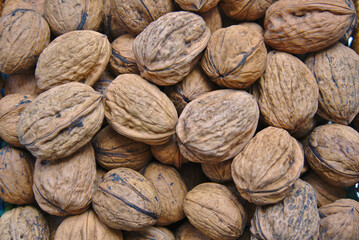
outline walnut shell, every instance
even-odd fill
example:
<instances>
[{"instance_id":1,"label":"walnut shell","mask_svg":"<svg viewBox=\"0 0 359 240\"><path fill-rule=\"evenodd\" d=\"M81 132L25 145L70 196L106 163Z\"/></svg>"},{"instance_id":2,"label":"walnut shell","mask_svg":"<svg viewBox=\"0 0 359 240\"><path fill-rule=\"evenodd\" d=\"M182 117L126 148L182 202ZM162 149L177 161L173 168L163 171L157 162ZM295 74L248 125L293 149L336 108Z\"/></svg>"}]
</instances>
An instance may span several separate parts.
<instances>
[{"instance_id":1,"label":"walnut shell","mask_svg":"<svg viewBox=\"0 0 359 240\"><path fill-rule=\"evenodd\" d=\"M229 27L220 29L213 33L208 44L208 46L201 61L201 66L204 71L210 78L214 82L223 87L232 88L247 88L261 76L265 69L266 65L267 51L263 39L263 29L257 23L241 23L243 24L233 25Z\"/></svg>"},{"instance_id":2,"label":"walnut shell","mask_svg":"<svg viewBox=\"0 0 359 240\"><path fill-rule=\"evenodd\" d=\"M162 227L150 227L150 228L140 231L128 232L126 233L125 238L127 240L147 240L151 239L158 240L175 240L175 238L172 232L166 228Z\"/></svg>"},{"instance_id":3,"label":"walnut shell","mask_svg":"<svg viewBox=\"0 0 359 240\"><path fill-rule=\"evenodd\" d=\"M184 203L184 211L191 224L209 238L216 239L229 240L238 238L243 232L245 225L245 212L242 206L236 198L236 196L232 193L223 185L215 183L204 183L197 186L187 193Z\"/></svg>"},{"instance_id":4,"label":"walnut shell","mask_svg":"<svg viewBox=\"0 0 359 240\"><path fill-rule=\"evenodd\" d=\"M95 189L94 191L96 192L98 188L100 183L103 181L104 177L107 172L107 171L97 165L96 168L96 179L94 185L94 189Z\"/></svg>"},{"instance_id":5,"label":"walnut shell","mask_svg":"<svg viewBox=\"0 0 359 240\"><path fill-rule=\"evenodd\" d=\"M238 190L242 197L252 203L259 205L263 205L277 203L287 196L292 186L299 177L304 163L304 155L296 139L290 136L288 132L282 129L273 127L267 127L256 134L254 138L250 140L246 147L234 159L232 165L232 176Z\"/></svg>"},{"instance_id":6,"label":"walnut shell","mask_svg":"<svg viewBox=\"0 0 359 240\"><path fill-rule=\"evenodd\" d=\"M224 89L214 91L204 94L190 102L185 108L180 116L176 127L176 131L179 147L182 155L190 161L204 163L216 163L231 159L240 152L252 137L256 129L259 117L259 111L257 103L253 96L244 91Z\"/></svg>"},{"instance_id":7,"label":"walnut shell","mask_svg":"<svg viewBox=\"0 0 359 240\"><path fill-rule=\"evenodd\" d=\"M204 0L206 1L200 0L175 0L175 1L183 10L197 12L207 12L217 6L218 2L220 2L220 0Z\"/></svg>"},{"instance_id":8,"label":"walnut shell","mask_svg":"<svg viewBox=\"0 0 359 240\"><path fill-rule=\"evenodd\" d=\"M116 10L115 3L117 3L113 0L103 0L104 4L103 8L104 16L103 26L104 32L108 37L109 39L113 40L124 34L126 34L126 30L121 22L122 20L121 15L118 14Z\"/></svg>"},{"instance_id":9,"label":"walnut shell","mask_svg":"<svg viewBox=\"0 0 359 240\"><path fill-rule=\"evenodd\" d=\"M152 145L158 145L166 143L174 133L177 120L177 113L173 104L164 93L162 93L158 87L150 83L136 74L124 74L119 76L108 86L105 101L105 115L110 125L119 133L132 139Z\"/></svg>"},{"instance_id":10,"label":"walnut shell","mask_svg":"<svg viewBox=\"0 0 359 240\"><path fill-rule=\"evenodd\" d=\"M204 235L196 228L189 222L187 221L178 228L176 232L176 240L209 240L209 238L208 238Z\"/></svg>"},{"instance_id":11,"label":"walnut shell","mask_svg":"<svg viewBox=\"0 0 359 240\"><path fill-rule=\"evenodd\" d=\"M189 162L185 164L179 169L179 171L187 187L188 192L189 191L199 184L207 182L211 182L210 181L203 172L200 164L191 162Z\"/></svg>"},{"instance_id":12,"label":"walnut shell","mask_svg":"<svg viewBox=\"0 0 359 240\"><path fill-rule=\"evenodd\" d=\"M56 240L69 240L73 239L80 240L96 239L107 240L123 240L122 232L111 229L101 222L93 210L89 210L79 215L71 216L65 219L59 226L56 232L55 237Z\"/></svg>"},{"instance_id":13,"label":"walnut shell","mask_svg":"<svg viewBox=\"0 0 359 240\"><path fill-rule=\"evenodd\" d=\"M183 209L184 198L187 193L187 188L178 171L174 168L166 165L153 162L146 166L141 172L153 185L156 190L158 198L160 203L161 209L161 214L156 224L162 226L166 226L179 221L185 217Z\"/></svg>"},{"instance_id":14,"label":"walnut shell","mask_svg":"<svg viewBox=\"0 0 359 240\"><path fill-rule=\"evenodd\" d=\"M340 43L331 46L331 47L307 57L305 61L308 66L313 72L318 84L320 93L318 115L329 121L347 125L352 121L359 111L359 85L357 81L357 77L359 74L359 57L356 52Z\"/></svg>"},{"instance_id":15,"label":"walnut shell","mask_svg":"<svg viewBox=\"0 0 359 240\"><path fill-rule=\"evenodd\" d=\"M106 70L100 75L100 77L93 86L94 90L95 90L100 93L104 96L106 95L106 90L108 86L114 79L114 78L110 72Z\"/></svg>"},{"instance_id":16,"label":"walnut shell","mask_svg":"<svg viewBox=\"0 0 359 240\"><path fill-rule=\"evenodd\" d=\"M288 0L282 0L274 3L267 9L264 24L265 32L264 37L266 44L277 50L296 54L300 54L318 51L327 47L335 43L340 40L351 26L356 17L356 13L354 5L352 1L342 0L300 0L296 1Z\"/></svg>"},{"instance_id":17,"label":"walnut shell","mask_svg":"<svg viewBox=\"0 0 359 240\"><path fill-rule=\"evenodd\" d=\"M36 160L34 174L34 180L33 189L35 196L37 202L42 209L52 215L63 216L82 213L87 210L90 205L92 197L94 193L94 185L96 177L96 165L94 151L90 143L88 144L70 156L53 162Z\"/></svg>"},{"instance_id":18,"label":"walnut shell","mask_svg":"<svg viewBox=\"0 0 359 240\"><path fill-rule=\"evenodd\" d=\"M11 13L3 16L0 20L0 71L9 74L16 73L33 67L38 59L38 57L43 50L50 42L50 29L46 21L36 12L32 10L18 9Z\"/></svg>"},{"instance_id":19,"label":"walnut shell","mask_svg":"<svg viewBox=\"0 0 359 240\"><path fill-rule=\"evenodd\" d=\"M318 102L319 92L317 83L310 69L299 59L288 53L275 51L271 51L268 55L266 69L253 90L259 93L253 93L257 98L262 118L269 125L287 130L291 133L296 131L303 126L308 124L318 110Z\"/></svg>"},{"instance_id":20,"label":"walnut shell","mask_svg":"<svg viewBox=\"0 0 359 240\"><path fill-rule=\"evenodd\" d=\"M96 82L108 64L111 52L111 47L106 35L90 30L81 30L77 31L72 31L62 35L53 40L45 50L40 55L35 72L35 75L37 79L37 86L42 90L46 90L65 83L74 82L82 82L91 86Z\"/></svg>"},{"instance_id":21,"label":"walnut shell","mask_svg":"<svg viewBox=\"0 0 359 240\"><path fill-rule=\"evenodd\" d=\"M48 240L50 235L49 228L45 218L40 211L35 208L31 206L26 206L24 207L18 207L10 210L4 213L4 214L0 219L0 235L2 240L25 239L35 239Z\"/></svg>"},{"instance_id":22,"label":"walnut shell","mask_svg":"<svg viewBox=\"0 0 359 240\"><path fill-rule=\"evenodd\" d=\"M337 239L346 240L357 239L359 235L359 204L357 201L350 199L341 199L329 204L321 207L319 210L321 220L320 221L320 232L319 239Z\"/></svg>"},{"instance_id":23,"label":"walnut shell","mask_svg":"<svg viewBox=\"0 0 359 240\"><path fill-rule=\"evenodd\" d=\"M274 205L262 206L257 206L252 222L251 227L252 239L293 239L310 240L318 239L319 231L319 216L314 189L307 183L299 179L298 179L294 185L292 186L288 196L282 201Z\"/></svg>"},{"instance_id":24,"label":"walnut shell","mask_svg":"<svg viewBox=\"0 0 359 240\"><path fill-rule=\"evenodd\" d=\"M148 228L156 223L161 213L160 203L156 191L151 182L139 173L134 170L126 168L116 168L106 173L103 180L100 184L98 189L94 195L92 203L92 206L100 219L108 226L117 229L129 231L138 231Z\"/></svg>"},{"instance_id":25,"label":"walnut shell","mask_svg":"<svg viewBox=\"0 0 359 240\"><path fill-rule=\"evenodd\" d=\"M21 72L22 73L11 74L5 79L4 80L4 95L15 94L15 93L22 94L29 94L34 96L38 96L41 93L36 84L36 80L33 68L32 69Z\"/></svg>"},{"instance_id":26,"label":"walnut shell","mask_svg":"<svg viewBox=\"0 0 359 240\"><path fill-rule=\"evenodd\" d=\"M102 103L102 95L98 93L88 86L80 83L67 83L53 88L41 94L22 112L17 126L19 141L35 156L41 160L46 160L50 161L69 156L88 143L100 128L104 117L104 111Z\"/></svg>"},{"instance_id":27,"label":"walnut shell","mask_svg":"<svg viewBox=\"0 0 359 240\"><path fill-rule=\"evenodd\" d=\"M21 204L27 204L31 203L35 200L34 195L32 188L33 180L34 164L33 160L29 154L23 150L17 149L10 146L6 146L0 149L0 198L7 202L20 205Z\"/></svg>"},{"instance_id":28,"label":"walnut shell","mask_svg":"<svg viewBox=\"0 0 359 240\"><path fill-rule=\"evenodd\" d=\"M4 141L13 146L18 147L25 147L19 143L17 131L17 124L20 117L21 112L36 98L30 95L16 94L6 95L6 96L0 100L0 136Z\"/></svg>"},{"instance_id":29,"label":"walnut shell","mask_svg":"<svg viewBox=\"0 0 359 240\"><path fill-rule=\"evenodd\" d=\"M97 163L107 170L110 170L115 168L122 167L130 168L135 170L139 170L143 168L146 164L152 160L152 156L149 145L139 142L133 140L119 134L108 125L99 132L97 134L92 141L93 146L95 151L96 159Z\"/></svg>"},{"instance_id":30,"label":"walnut shell","mask_svg":"<svg viewBox=\"0 0 359 240\"><path fill-rule=\"evenodd\" d=\"M221 28L222 28L222 22L221 15L219 11L219 9L217 6L206 12L200 13L198 13L204 20L208 28L210 29L211 33L213 33L217 30Z\"/></svg>"},{"instance_id":31,"label":"walnut shell","mask_svg":"<svg viewBox=\"0 0 359 240\"><path fill-rule=\"evenodd\" d=\"M133 49L137 62L142 77L160 86L172 85L180 81L191 72L201 57L201 53L206 47L210 37L210 31L203 19L199 16L193 13L182 11L177 12L168 13L157 20L148 25L144 31L136 37L133 45Z\"/></svg>"},{"instance_id":32,"label":"walnut shell","mask_svg":"<svg viewBox=\"0 0 359 240\"><path fill-rule=\"evenodd\" d=\"M39 15L44 16L45 0L0 0L0 2L1 2L5 1L3 7L2 14L3 16L8 14L18 9L28 9L36 11ZM0 11L1 13L1 8Z\"/></svg>"},{"instance_id":33,"label":"walnut shell","mask_svg":"<svg viewBox=\"0 0 359 240\"><path fill-rule=\"evenodd\" d=\"M103 1L95 0L46 0L44 11L45 11L45 17L53 33L57 36L61 35L68 32L76 30L98 30L102 22L103 18Z\"/></svg>"},{"instance_id":34,"label":"walnut shell","mask_svg":"<svg viewBox=\"0 0 359 240\"><path fill-rule=\"evenodd\" d=\"M206 163L202 163L201 166L204 173L211 181L219 183L223 183L225 182L232 181L231 169L232 159L231 160L227 160L219 163L214 164Z\"/></svg>"},{"instance_id":35,"label":"walnut shell","mask_svg":"<svg viewBox=\"0 0 359 240\"><path fill-rule=\"evenodd\" d=\"M45 216L46 221L48 222L50 233L50 240L54 240L54 239L56 232L56 231L59 226L66 218L65 216L59 216L51 215L46 213Z\"/></svg>"},{"instance_id":36,"label":"walnut shell","mask_svg":"<svg viewBox=\"0 0 359 240\"><path fill-rule=\"evenodd\" d=\"M225 14L227 16L238 21L246 21L244 20L251 21L256 20L261 18L264 17L266 11L271 4L277 0L246 0L242 1L232 0L222 0L219 5Z\"/></svg>"},{"instance_id":37,"label":"walnut shell","mask_svg":"<svg viewBox=\"0 0 359 240\"><path fill-rule=\"evenodd\" d=\"M347 187L351 186L359 181L359 133L352 128L344 125L336 124L325 124L314 129L309 138L305 151L306 160L307 160L311 168L325 181L332 185L340 187Z\"/></svg>"}]
</instances>

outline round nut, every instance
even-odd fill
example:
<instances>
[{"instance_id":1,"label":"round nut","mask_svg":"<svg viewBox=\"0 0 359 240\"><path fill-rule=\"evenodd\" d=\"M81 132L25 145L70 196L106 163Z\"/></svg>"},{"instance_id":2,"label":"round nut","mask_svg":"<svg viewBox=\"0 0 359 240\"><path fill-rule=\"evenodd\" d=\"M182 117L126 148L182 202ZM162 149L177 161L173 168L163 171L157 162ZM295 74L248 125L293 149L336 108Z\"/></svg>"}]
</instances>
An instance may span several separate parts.
<instances>
[{"instance_id":1,"label":"round nut","mask_svg":"<svg viewBox=\"0 0 359 240\"><path fill-rule=\"evenodd\" d=\"M169 230L163 227L150 227L150 228L140 231L127 232L125 236L126 238L124 239L129 240L146 240L150 239L161 240L175 240L175 238L172 232Z\"/></svg>"},{"instance_id":2,"label":"round nut","mask_svg":"<svg viewBox=\"0 0 359 240\"><path fill-rule=\"evenodd\" d=\"M238 21L251 21L259 19L265 16L266 9L274 2L278 0L246 0L242 1L232 0L222 0L219 5L225 14L227 16Z\"/></svg>"},{"instance_id":3,"label":"round nut","mask_svg":"<svg viewBox=\"0 0 359 240\"><path fill-rule=\"evenodd\" d=\"M222 162L214 164L206 163L202 163L201 166L204 173L210 180L214 182L221 183L225 182L232 181L231 168L232 160L227 160Z\"/></svg>"},{"instance_id":4,"label":"round nut","mask_svg":"<svg viewBox=\"0 0 359 240\"><path fill-rule=\"evenodd\" d=\"M3 16L8 14L18 9L28 9L36 11L39 15L44 16L45 0L0 0L0 5L3 1L4 3L2 13ZM0 14L1 12L1 7L0 9Z\"/></svg>"},{"instance_id":5,"label":"round nut","mask_svg":"<svg viewBox=\"0 0 359 240\"><path fill-rule=\"evenodd\" d=\"M183 10L197 12L207 12L211 10L213 8L217 6L218 2L220 2L220 0L204 0L206 1L200 0L175 0L175 1Z\"/></svg>"},{"instance_id":6,"label":"round nut","mask_svg":"<svg viewBox=\"0 0 359 240\"><path fill-rule=\"evenodd\" d=\"M210 240L205 236L196 228L187 221L178 228L176 232L176 240Z\"/></svg>"}]
</instances>

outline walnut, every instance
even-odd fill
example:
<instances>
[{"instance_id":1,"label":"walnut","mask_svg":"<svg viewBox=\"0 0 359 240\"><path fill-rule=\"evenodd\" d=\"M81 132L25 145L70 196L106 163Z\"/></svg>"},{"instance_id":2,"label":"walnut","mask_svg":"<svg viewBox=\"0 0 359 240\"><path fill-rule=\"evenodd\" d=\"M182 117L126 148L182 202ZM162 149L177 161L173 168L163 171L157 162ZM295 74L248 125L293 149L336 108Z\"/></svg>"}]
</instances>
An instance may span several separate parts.
<instances>
[{"instance_id":1,"label":"walnut","mask_svg":"<svg viewBox=\"0 0 359 240\"><path fill-rule=\"evenodd\" d=\"M204 235L196 228L189 222L187 221L178 228L176 232L176 240L209 240L209 238L208 238Z\"/></svg>"},{"instance_id":2,"label":"walnut","mask_svg":"<svg viewBox=\"0 0 359 240\"><path fill-rule=\"evenodd\" d=\"M0 0L0 5L2 1L3 2L4 2L2 13L3 16L8 14L18 9L28 9L36 11L39 15L44 16L45 0ZM1 14L1 10L0 8L0 12Z\"/></svg>"},{"instance_id":3,"label":"walnut","mask_svg":"<svg viewBox=\"0 0 359 240\"><path fill-rule=\"evenodd\" d=\"M197 12L201 12L201 13L210 11L212 9L217 6L218 2L220 2L220 0L204 0L206 1L200 0L175 0L175 1L183 10Z\"/></svg>"},{"instance_id":4,"label":"walnut","mask_svg":"<svg viewBox=\"0 0 359 240\"><path fill-rule=\"evenodd\" d=\"M108 86L114 79L113 75L108 71L106 69L100 76L100 77L93 86L94 90L95 90L100 93L104 96L106 95L106 90Z\"/></svg>"},{"instance_id":5,"label":"walnut","mask_svg":"<svg viewBox=\"0 0 359 240\"><path fill-rule=\"evenodd\" d=\"M125 236L126 238L124 239L129 240L146 240L150 239L161 240L175 240L175 238L172 232L166 228L162 227L151 227L149 228L141 231L137 231L127 232Z\"/></svg>"},{"instance_id":6,"label":"walnut","mask_svg":"<svg viewBox=\"0 0 359 240\"><path fill-rule=\"evenodd\" d=\"M277 0L246 0L242 1L232 0L222 0L219 5L220 7L227 16L233 19L240 21L246 21L244 20L251 21L256 20L261 18L264 17L265 13L267 9L272 3L276 1Z\"/></svg>"},{"instance_id":7,"label":"walnut","mask_svg":"<svg viewBox=\"0 0 359 240\"><path fill-rule=\"evenodd\" d=\"M217 30L221 28L222 28L222 20L221 15L219 11L219 9L217 6L206 12L200 13L198 13L204 20L205 21L208 28L210 29L211 33L213 33Z\"/></svg>"},{"instance_id":8,"label":"walnut","mask_svg":"<svg viewBox=\"0 0 359 240\"><path fill-rule=\"evenodd\" d=\"M35 75L33 69L29 69L20 73L11 74L5 79L4 80L4 94L6 95L18 93L19 94L29 94L34 96L38 96L41 92L39 88L37 87Z\"/></svg>"},{"instance_id":9,"label":"walnut","mask_svg":"<svg viewBox=\"0 0 359 240\"><path fill-rule=\"evenodd\" d=\"M220 183L232 181L231 169L232 159L230 160L224 161L216 164L204 163L201 164L202 169L204 173L211 181Z\"/></svg>"}]
</instances>

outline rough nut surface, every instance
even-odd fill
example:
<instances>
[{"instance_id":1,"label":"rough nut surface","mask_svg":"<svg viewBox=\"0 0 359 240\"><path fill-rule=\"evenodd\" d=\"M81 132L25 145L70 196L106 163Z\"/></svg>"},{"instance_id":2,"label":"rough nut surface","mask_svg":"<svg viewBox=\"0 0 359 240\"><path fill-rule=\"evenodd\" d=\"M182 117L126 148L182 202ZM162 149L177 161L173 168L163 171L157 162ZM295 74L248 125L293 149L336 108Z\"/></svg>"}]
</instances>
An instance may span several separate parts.
<instances>
[{"instance_id":1,"label":"rough nut surface","mask_svg":"<svg viewBox=\"0 0 359 240\"><path fill-rule=\"evenodd\" d=\"M250 140L246 147L234 159L232 163L232 176L238 190L242 197L252 203L259 205L263 205L277 203L287 196L292 186L299 177L304 163L304 155L301 148L296 139L290 136L288 132L282 129L273 127L267 127L256 134L254 138Z\"/></svg>"},{"instance_id":2,"label":"rough nut surface","mask_svg":"<svg viewBox=\"0 0 359 240\"><path fill-rule=\"evenodd\" d=\"M104 32L108 37L109 39L113 40L121 36L122 35L126 34L126 30L124 28L123 24L121 23L122 19L121 20L121 15L118 14L115 7L115 1L113 0L104 0L104 9L103 7L104 17L103 26Z\"/></svg>"},{"instance_id":3,"label":"rough nut surface","mask_svg":"<svg viewBox=\"0 0 359 240\"><path fill-rule=\"evenodd\" d=\"M312 169L325 181L332 185L340 187L348 187L353 185L359 181L359 133L351 127L338 124L326 124L315 128L309 137L305 152L306 159Z\"/></svg>"},{"instance_id":4,"label":"rough nut surface","mask_svg":"<svg viewBox=\"0 0 359 240\"><path fill-rule=\"evenodd\" d=\"M340 40L351 26L356 17L356 13L354 5L352 1L342 0L300 0L296 1L288 0L281 0L274 3L267 9L264 24L265 32L264 37L266 44L277 50L298 54L318 51L327 47Z\"/></svg>"},{"instance_id":5,"label":"rough nut surface","mask_svg":"<svg viewBox=\"0 0 359 240\"><path fill-rule=\"evenodd\" d=\"M65 219L59 226L56 232L55 237L56 240L68 240L72 239L81 240L95 239L102 240L123 240L123 237L121 231L116 231L111 229L101 222L93 210L89 210L79 215L71 216Z\"/></svg>"},{"instance_id":6,"label":"rough nut surface","mask_svg":"<svg viewBox=\"0 0 359 240\"><path fill-rule=\"evenodd\" d=\"M204 163L216 163L231 159L239 153L253 136L256 129L259 117L259 111L257 103L253 96L244 91L224 89L214 91L204 94L190 102L185 108L180 116L176 127L176 131L179 147L182 155L190 161Z\"/></svg>"},{"instance_id":7,"label":"rough nut surface","mask_svg":"<svg viewBox=\"0 0 359 240\"><path fill-rule=\"evenodd\" d=\"M178 228L176 232L176 240L208 240L210 239L205 236L196 228L187 221Z\"/></svg>"},{"instance_id":8,"label":"rough nut surface","mask_svg":"<svg viewBox=\"0 0 359 240\"><path fill-rule=\"evenodd\" d=\"M210 78L214 82L223 87L230 88L247 88L261 76L265 69L266 63L267 51L263 39L263 29L257 23L241 23L243 24L233 25L229 27L220 29L213 33L208 44L208 46L201 61L201 66L204 71Z\"/></svg>"},{"instance_id":9,"label":"rough nut surface","mask_svg":"<svg viewBox=\"0 0 359 240\"><path fill-rule=\"evenodd\" d=\"M204 173L211 181L221 183L225 182L232 181L231 168L232 160L227 160L216 164L204 163L201 164L202 169Z\"/></svg>"},{"instance_id":10,"label":"rough nut surface","mask_svg":"<svg viewBox=\"0 0 359 240\"><path fill-rule=\"evenodd\" d=\"M163 144L169 140L175 131L175 127L178 118L176 110L173 104L167 96L156 86L150 83L136 74L124 74L119 76L108 86L105 101L105 115L110 125L119 133L132 139L152 145L158 145Z\"/></svg>"},{"instance_id":11,"label":"rough nut surface","mask_svg":"<svg viewBox=\"0 0 359 240\"><path fill-rule=\"evenodd\" d=\"M55 162L41 161L37 159L35 164L33 189L35 196L37 202L42 209L52 215L62 216L81 213L87 210L91 202L92 197L94 193L94 186L96 178L96 165L94 151L90 143L80 149L74 154L69 157L61 159Z\"/></svg>"},{"instance_id":12,"label":"rough nut surface","mask_svg":"<svg viewBox=\"0 0 359 240\"><path fill-rule=\"evenodd\" d=\"M245 225L245 218L246 220L245 212L242 206L238 201L235 195L228 190L225 186L215 183L204 183L197 186L187 193L184 203L184 210L187 217L193 226L194 226L206 236L209 238L214 239L233 240L237 238L243 233Z\"/></svg>"},{"instance_id":13,"label":"rough nut surface","mask_svg":"<svg viewBox=\"0 0 359 240\"><path fill-rule=\"evenodd\" d=\"M109 126L106 126L96 135L92 141L93 146L95 151L96 159L97 163L107 170L110 170L115 168L122 167L130 168L135 170L139 170L143 168L146 164L152 160L152 156L150 146L144 143L138 142L126 137L119 134Z\"/></svg>"},{"instance_id":14,"label":"rough nut surface","mask_svg":"<svg viewBox=\"0 0 359 240\"><path fill-rule=\"evenodd\" d=\"M200 0L175 0L176 3L184 10L196 12L207 12L211 10L213 8L217 6L218 2L220 2L220 0L204 0L206 1Z\"/></svg>"},{"instance_id":15,"label":"rough nut surface","mask_svg":"<svg viewBox=\"0 0 359 240\"><path fill-rule=\"evenodd\" d=\"M10 146L6 146L0 149L0 198L6 202L20 205L21 204L28 204L34 202L34 196L32 188L33 180L34 164L33 160L29 154L23 150L17 149Z\"/></svg>"},{"instance_id":16,"label":"rough nut surface","mask_svg":"<svg viewBox=\"0 0 359 240\"><path fill-rule=\"evenodd\" d=\"M356 77L359 75L359 57L356 52L340 43L331 46L331 47L307 57L305 61L308 66L313 72L318 84L320 93L318 115L319 115L329 121L347 125L352 121L359 111L359 84Z\"/></svg>"},{"instance_id":17,"label":"rough nut surface","mask_svg":"<svg viewBox=\"0 0 359 240\"><path fill-rule=\"evenodd\" d=\"M162 227L151 227L149 228L141 231L127 232L128 233L124 236L127 237L124 239L129 240L147 240L151 239L160 240L175 240L175 238L172 232L166 228Z\"/></svg>"},{"instance_id":18,"label":"rough nut surface","mask_svg":"<svg viewBox=\"0 0 359 240\"><path fill-rule=\"evenodd\" d=\"M3 16L8 14L18 9L28 9L36 11L39 15L44 16L45 0L1 0L0 2L3 2L3 7L2 14ZM0 9L0 14L1 12L1 7Z\"/></svg>"},{"instance_id":19,"label":"rough nut surface","mask_svg":"<svg viewBox=\"0 0 359 240\"><path fill-rule=\"evenodd\" d=\"M156 191L151 182L139 173L131 169L125 168L116 168L106 173L103 180L100 184L98 189L93 197L92 206L100 219L108 226L112 228L129 231L136 231L143 230L150 227L155 224L160 216L161 211L160 204Z\"/></svg>"},{"instance_id":20,"label":"rough nut surface","mask_svg":"<svg viewBox=\"0 0 359 240\"><path fill-rule=\"evenodd\" d=\"M32 154L41 160L46 160L50 161L69 156L88 143L100 128L104 117L104 109L101 101L103 96L88 86L80 83L67 83L53 88L39 95L22 113L18 122L17 128L19 140Z\"/></svg>"},{"instance_id":21,"label":"rough nut surface","mask_svg":"<svg viewBox=\"0 0 359 240\"><path fill-rule=\"evenodd\" d=\"M160 86L172 85L180 81L189 74L201 57L201 53L206 47L210 37L210 31L203 19L199 16L193 13L182 11L167 14L148 25L148 27L136 37L133 45L133 49L137 62L142 77Z\"/></svg>"},{"instance_id":22,"label":"rough nut surface","mask_svg":"<svg viewBox=\"0 0 359 240\"><path fill-rule=\"evenodd\" d=\"M220 7L227 16L231 18L239 21L243 21L246 20L251 21L262 18L264 16L267 9L272 3L276 1L277 0L246 0L242 1L232 0L222 0L219 5Z\"/></svg>"},{"instance_id":23,"label":"rough nut surface","mask_svg":"<svg viewBox=\"0 0 359 240\"><path fill-rule=\"evenodd\" d=\"M0 219L0 235L2 240L25 239L34 239L49 240L50 234L48 223L40 211L30 205L25 207L18 207L10 210L4 213Z\"/></svg>"},{"instance_id":24,"label":"rough nut surface","mask_svg":"<svg viewBox=\"0 0 359 240\"><path fill-rule=\"evenodd\" d=\"M50 42L50 29L46 21L39 14L32 10L18 9L11 13L3 16L0 20L0 72L10 74L22 71L30 68L35 65L39 55Z\"/></svg>"},{"instance_id":25,"label":"rough nut surface","mask_svg":"<svg viewBox=\"0 0 359 240\"><path fill-rule=\"evenodd\" d=\"M318 239L319 231L319 216L314 189L307 183L299 179L298 179L291 189L289 195L282 201L274 205L262 206L257 207L251 223L252 240L261 239L282 239L305 240L311 240Z\"/></svg>"}]
</instances>

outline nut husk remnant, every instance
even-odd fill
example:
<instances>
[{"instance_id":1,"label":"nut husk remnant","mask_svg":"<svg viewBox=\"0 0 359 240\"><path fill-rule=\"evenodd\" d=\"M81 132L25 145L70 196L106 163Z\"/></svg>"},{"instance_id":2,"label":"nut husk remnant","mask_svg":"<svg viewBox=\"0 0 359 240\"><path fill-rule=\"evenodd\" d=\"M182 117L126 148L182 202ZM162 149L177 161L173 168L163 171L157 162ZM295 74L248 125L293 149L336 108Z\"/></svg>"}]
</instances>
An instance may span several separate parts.
<instances>
[{"instance_id":1,"label":"nut husk remnant","mask_svg":"<svg viewBox=\"0 0 359 240\"><path fill-rule=\"evenodd\" d=\"M220 7L226 15L227 16L233 19L240 21L245 21L243 20L251 21L259 19L263 17L264 17L265 13L267 9L272 3L276 1L277 0L246 0L242 1L232 0L222 0L219 5Z\"/></svg>"},{"instance_id":2,"label":"nut husk remnant","mask_svg":"<svg viewBox=\"0 0 359 240\"><path fill-rule=\"evenodd\" d=\"M125 235L125 239L128 240L147 240L151 239L160 240L175 240L175 238L172 232L166 228L162 227L150 227L150 228L140 231L127 232Z\"/></svg>"}]
</instances>

